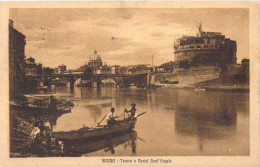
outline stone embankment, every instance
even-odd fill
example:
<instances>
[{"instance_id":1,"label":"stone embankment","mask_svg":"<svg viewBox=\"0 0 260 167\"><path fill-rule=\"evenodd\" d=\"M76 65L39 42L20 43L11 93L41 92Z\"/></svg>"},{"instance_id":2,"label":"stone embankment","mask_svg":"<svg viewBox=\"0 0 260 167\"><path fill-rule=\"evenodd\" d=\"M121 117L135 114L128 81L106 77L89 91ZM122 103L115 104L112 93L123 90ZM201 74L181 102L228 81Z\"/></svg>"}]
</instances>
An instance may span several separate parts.
<instances>
[{"instance_id":1,"label":"stone embankment","mask_svg":"<svg viewBox=\"0 0 260 167\"><path fill-rule=\"evenodd\" d=\"M213 66L203 66L199 67L193 67L189 69L183 69L169 73L158 73L151 76L150 83L161 87L174 88L196 89L219 90L228 90L249 91L249 80L248 75L244 74L243 69L239 66L230 67L229 71L224 78L220 78L220 68Z\"/></svg>"}]
</instances>

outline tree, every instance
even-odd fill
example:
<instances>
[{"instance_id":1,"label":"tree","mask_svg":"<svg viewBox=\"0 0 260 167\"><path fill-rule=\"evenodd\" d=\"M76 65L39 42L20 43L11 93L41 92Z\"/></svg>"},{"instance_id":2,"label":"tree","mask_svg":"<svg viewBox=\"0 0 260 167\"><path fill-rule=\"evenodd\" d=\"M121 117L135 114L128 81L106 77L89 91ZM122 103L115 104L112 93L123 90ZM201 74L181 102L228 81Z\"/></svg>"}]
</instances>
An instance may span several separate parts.
<instances>
[{"instance_id":1,"label":"tree","mask_svg":"<svg viewBox=\"0 0 260 167\"><path fill-rule=\"evenodd\" d=\"M44 67L43 70L43 71L45 75L49 75L54 73L54 69L52 69L48 67Z\"/></svg>"}]
</instances>

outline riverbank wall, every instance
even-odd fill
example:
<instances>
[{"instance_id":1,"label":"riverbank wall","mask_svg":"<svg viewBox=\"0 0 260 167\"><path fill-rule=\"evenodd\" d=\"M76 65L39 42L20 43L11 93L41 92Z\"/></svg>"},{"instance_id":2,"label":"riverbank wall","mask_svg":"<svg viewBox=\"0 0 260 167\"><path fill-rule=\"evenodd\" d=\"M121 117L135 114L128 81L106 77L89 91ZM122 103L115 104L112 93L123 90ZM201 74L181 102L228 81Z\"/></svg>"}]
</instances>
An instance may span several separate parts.
<instances>
[{"instance_id":1,"label":"riverbank wall","mask_svg":"<svg viewBox=\"0 0 260 167\"><path fill-rule=\"evenodd\" d=\"M194 84L196 83L205 81L219 78L220 70L220 69L214 66L203 66L199 67L192 67L188 69L177 69L175 70L171 73L158 73L153 75L152 77L154 77L153 83L150 84L158 84L166 82L175 82L176 84L176 80L180 85L187 85Z\"/></svg>"},{"instance_id":2,"label":"riverbank wall","mask_svg":"<svg viewBox=\"0 0 260 167\"><path fill-rule=\"evenodd\" d=\"M220 77L221 69L216 66L206 66L194 67L187 69L180 69L176 70L171 73L159 73L151 75L151 84L158 85L163 87L172 88L180 88L193 89L200 88L198 89L219 90L249 90L249 70L245 69L240 65L234 65L229 67L225 75Z\"/></svg>"}]
</instances>

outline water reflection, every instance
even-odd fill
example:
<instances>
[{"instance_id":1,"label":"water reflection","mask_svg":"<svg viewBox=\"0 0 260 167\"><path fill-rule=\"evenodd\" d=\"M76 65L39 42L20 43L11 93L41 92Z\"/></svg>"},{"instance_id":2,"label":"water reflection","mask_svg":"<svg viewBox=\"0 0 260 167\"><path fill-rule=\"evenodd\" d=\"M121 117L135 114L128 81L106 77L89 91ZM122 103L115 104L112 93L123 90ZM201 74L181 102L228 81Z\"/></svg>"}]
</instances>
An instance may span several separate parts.
<instances>
[{"instance_id":1,"label":"water reflection","mask_svg":"<svg viewBox=\"0 0 260 167\"><path fill-rule=\"evenodd\" d=\"M123 117L124 108L129 108L133 102L137 105L138 113L146 112L148 113L138 119L135 129L138 133L146 142L138 145L139 141L129 141L134 153L137 144L139 151L135 153L142 156L152 155L150 156L163 155L249 155L249 93L227 92L219 92L201 91L174 89L159 89L155 90L135 89L101 88L102 89L75 88L73 92L65 88L55 90L56 95L72 100L75 104L72 112L61 117L48 120L52 124L54 131L60 131L73 130L81 128L83 123L88 127L96 126L99 121L109 112L111 107L116 107L115 114ZM100 151L92 152L87 154L104 156L113 153L119 155L132 155L133 153L125 153L123 149L130 146L122 144L122 148L109 147L109 139L106 142L106 152ZM80 153L76 151L78 157Z\"/></svg>"},{"instance_id":2,"label":"water reflection","mask_svg":"<svg viewBox=\"0 0 260 167\"><path fill-rule=\"evenodd\" d=\"M57 119L63 115L64 114L70 113L68 112L61 113L55 112L57 113L49 113L45 115L44 116L43 114L39 120L43 120L44 122L48 122L49 120L50 129L53 130L53 127L56 126L57 122Z\"/></svg>"},{"instance_id":3,"label":"water reflection","mask_svg":"<svg viewBox=\"0 0 260 167\"><path fill-rule=\"evenodd\" d=\"M176 100L172 107L175 111L175 132L183 136L195 136L198 140L198 147L201 152L205 151L204 150L204 143L208 140L216 141L234 137L235 139L237 136L237 119L238 115L237 113L241 108L236 108L237 100L243 98L243 96L238 98L239 95L232 93L234 94L219 92L195 92L181 91L181 93L177 95ZM248 108L244 107L243 113L248 111ZM226 145L230 148L234 146L231 145Z\"/></svg>"},{"instance_id":4,"label":"water reflection","mask_svg":"<svg viewBox=\"0 0 260 167\"><path fill-rule=\"evenodd\" d=\"M136 142L137 135L136 131L129 131L131 132L110 136L97 140L90 140L74 142L65 142L64 145L64 154L67 156L83 156L81 155L87 156L88 153L94 152L100 150L104 150L104 152L108 152L111 154L115 154L115 148L119 145L124 145L124 149L127 150L130 146L131 153L134 154L136 153L136 146L135 142Z\"/></svg>"},{"instance_id":5,"label":"water reflection","mask_svg":"<svg viewBox=\"0 0 260 167\"><path fill-rule=\"evenodd\" d=\"M237 116L237 112L235 109L233 104L225 100L225 98L218 98L214 97L215 101L214 100L215 105L210 105L210 108L206 105L201 104L201 102L204 97L199 97L201 98L196 98L192 100L185 99L185 103L178 103L175 109L175 132L186 135L196 135L200 138L214 138L223 137L227 135L231 135L235 132L236 128Z\"/></svg>"},{"instance_id":6,"label":"water reflection","mask_svg":"<svg viewBox=\"0 0 260 167\"><path fill-rule=\"evenodd\" d=\"M87 107L88 108L92 111L90 112L89 113L90 117L94 119L94 122L97 122L99 118L100 118L102 114L102 110L101 107L95 105L92 105Z\"/></svg>"}]
</instances>

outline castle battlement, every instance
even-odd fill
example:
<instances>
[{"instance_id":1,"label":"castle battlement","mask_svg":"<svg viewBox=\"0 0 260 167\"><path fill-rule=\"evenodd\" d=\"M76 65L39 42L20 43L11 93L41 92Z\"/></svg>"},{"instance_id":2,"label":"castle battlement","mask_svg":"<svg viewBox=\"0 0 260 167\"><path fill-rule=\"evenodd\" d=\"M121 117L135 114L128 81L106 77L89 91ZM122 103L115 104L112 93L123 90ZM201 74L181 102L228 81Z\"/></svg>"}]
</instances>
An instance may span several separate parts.
<instances>
[{"instance_id":1,"label":"castle battlement","mask_svg":"<svg viewBox=\"0 0 260 167\"><path fill-rule=\"evenodd\" d=\"M236 56L237 46L236 41L227 38L219 32L206 32L202 31L201 25L199 26L198 27L198 32L197 36L184 36L175 40L174 44L174 48L175 60L174 58L175 63L177 63L181 61L186 61L201 64L208 64L210 65L219 63L219 61L224 61L225 63L232 64L236 63ZM196 59L198 60L193 60Z\"/></svg>"}]
</instances>

